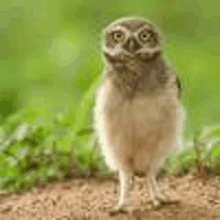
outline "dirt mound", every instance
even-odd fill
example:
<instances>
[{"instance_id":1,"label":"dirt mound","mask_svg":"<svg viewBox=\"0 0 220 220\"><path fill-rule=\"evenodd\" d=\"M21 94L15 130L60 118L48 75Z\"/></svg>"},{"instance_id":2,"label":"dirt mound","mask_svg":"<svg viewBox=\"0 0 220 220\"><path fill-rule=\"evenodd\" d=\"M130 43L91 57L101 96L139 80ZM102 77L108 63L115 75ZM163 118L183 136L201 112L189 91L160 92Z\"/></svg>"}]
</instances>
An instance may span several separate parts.
<instances>
[{"instance_id":1,"label":"dirt mound","mask_svg":"<svg viewBox=\"0 0 220 220\"><path fill-rule=\"evenodd\" d=\"M143 179L135 178L134 190L131 193L131 203L133 211L129 214L120 214L113 217L109 216L108 210L116 201L116 197L114 193L114 184L113 180L85 179L74 179L68 182L54 183L49 184L44 187L37 187L30 191L17 195L12 195L6 198L0 199L0 220L58 220L93 219L152 219L157 220L161 219L165 220L176 219L195 219L206 220L211 219L215 220L220 219L220 181L218 176L212 177L207 180L197 178L191 175L183 177L166 177L164 181L167 192L173 198L177 198L181 201L178 205L174 204L165 206L158 210L153 210L149 196L148 189L143 185Z\"/></svg>"}]
</instances>

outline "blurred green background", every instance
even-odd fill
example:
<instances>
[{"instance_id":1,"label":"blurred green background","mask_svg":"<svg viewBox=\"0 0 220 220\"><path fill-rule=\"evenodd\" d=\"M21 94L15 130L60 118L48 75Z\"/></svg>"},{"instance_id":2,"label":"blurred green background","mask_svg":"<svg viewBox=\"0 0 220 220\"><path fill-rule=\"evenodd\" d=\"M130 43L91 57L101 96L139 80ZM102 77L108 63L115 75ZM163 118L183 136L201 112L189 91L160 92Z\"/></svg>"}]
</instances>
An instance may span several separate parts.
<instances>
[{"instance_id":1,"label":"blurred green background","mask_svg":"<svg viewBox=\"0 0 220 220\"><path fill-rule=\"evenodd\" d=\"M147 0L96 1L86 0L7 0L0 3L0 72L1 76L0 85L0 118L1 128L0 133L2 141L7 139L10 132L15 125L24 123L34 126L45 125L56 137L57 133L52 128L68 128L72 136L85 127L92 126L92 108L94 104L94 94L99 83L100 75L104 65L100 51L100 39L103 28L110 22L124 16L140 16L150 19L161 29L165 39L165 54L168 61L177 72L184 86L184 92L182 103L185 107L186 113L185 121L186 125L185 134L186 138L191 139L192 135L204 125L220 124L220 17L220 3L216 0L178 0ZM63 133L61 136L66 138L61 146L65 148L71 142ZM53 122L57 125L49 125Z\"/></svg>"},{"instance_id":2,"label":"blurred green background","mask_svg":"<svg viewBox=\"0 0 220 220\"><path fill-rule=\"evenodd\" d=\"M118 1L62 0L8 0L1 3L1 17L0 21L1 33L1 61L0 66L1 77L0 86L1 90L0 97L0 114L2 120L21 109L32 107L39 113L46 115L50 115L62 112L74 114L84 94L98 78L103 68L103 64L100 53L100 35L102 30L108 23L120 17L133 15L142 16L151 20L162 29L165 39L165 53L167 58L177 71L185 87L184 102L187 108L187 113L195 125L197 122L208 123L220 123L220 55L220 14L218 1L192 0L181 1L167 0L151 0L147 1L135 0Z\"/></svg>"}]
</instances>

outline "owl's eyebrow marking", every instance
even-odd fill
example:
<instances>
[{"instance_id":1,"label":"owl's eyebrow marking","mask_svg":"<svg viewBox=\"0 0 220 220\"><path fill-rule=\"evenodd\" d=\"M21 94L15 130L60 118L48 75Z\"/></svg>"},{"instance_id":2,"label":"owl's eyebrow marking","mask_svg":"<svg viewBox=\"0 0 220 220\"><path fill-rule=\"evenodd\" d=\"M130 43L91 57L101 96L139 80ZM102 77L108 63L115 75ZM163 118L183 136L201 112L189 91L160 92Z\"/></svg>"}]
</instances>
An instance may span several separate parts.
<instances>
[{"instance_id":1,"label":"owl's eyebrow marking","mask_svg":"<svg viewBox=\"0 0 220 220\"><path fill-rule=\"evenodd\" d=\"M122 21L121 25L124 27L125 27L133 32L134 32L141 28L145 26L150 28L151 30L151 25L149 23L145 22L144 22L137 24L136 22L124 23Z\"/></svg>"}]
</instances>

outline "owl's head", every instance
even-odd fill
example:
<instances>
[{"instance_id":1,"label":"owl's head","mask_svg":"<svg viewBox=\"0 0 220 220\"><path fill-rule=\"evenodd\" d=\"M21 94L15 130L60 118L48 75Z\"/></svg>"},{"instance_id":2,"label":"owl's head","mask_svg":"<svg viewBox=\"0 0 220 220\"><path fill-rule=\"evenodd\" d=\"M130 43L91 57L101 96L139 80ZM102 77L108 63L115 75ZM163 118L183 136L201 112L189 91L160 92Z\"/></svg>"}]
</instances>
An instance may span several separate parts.
<instances>
[{"instance_id":1,"label":"owl's head","mask_svg":"<svg viewBox=\"0 0 220 220\"><path fill-rule=\"evenodd\" d=\"M158 30L150 23L144 19L140 18L123 18L116 21L107 26L104 32L104 39L102 47L103 52L106 58L111 62L120 61L125 62L132 59L137 59L141 60L146 61L150 60L161 52L161 38Z\"/></svg>"}]
</instances>

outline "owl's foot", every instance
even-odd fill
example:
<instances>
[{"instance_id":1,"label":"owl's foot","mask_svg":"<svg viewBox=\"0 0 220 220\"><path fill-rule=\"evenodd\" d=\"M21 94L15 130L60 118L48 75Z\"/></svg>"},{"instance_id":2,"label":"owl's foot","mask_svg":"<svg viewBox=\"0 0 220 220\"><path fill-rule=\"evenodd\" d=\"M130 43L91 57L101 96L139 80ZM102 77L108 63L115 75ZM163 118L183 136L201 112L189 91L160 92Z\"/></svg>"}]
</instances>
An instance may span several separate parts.
<instances>
[{"instance_id":1,"label":"owl's foot","mask_svg":"<svg viewBox=\"0 0 220 220\"><path fill-rule=\"evenodd\" d=\"M174 200L172 199L168 196L164 194L161 194L157 196L153 199L153 205L154 209L157 209L155 210L162 208L162 206L172 204L179 204L179 200L178 199Z\"/></svg>"},{"instance_id":2,"label":"owl's foot","mask_svg":"<svg viewBox=\"0 0 220 220\"><path fill-rule=\"evenodd\" d=\"M109 212L111 216L116 215L120 213L128 213L130 205L128 204L120 204L122 205L116 204L118 205L113 206Z\"/></svg>"}]
</instances>

